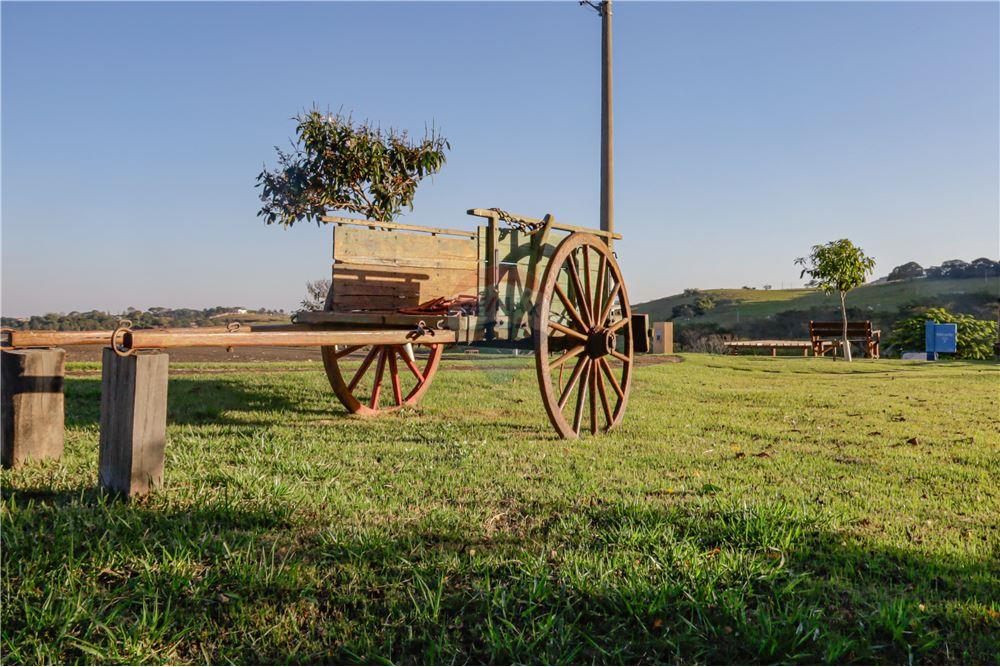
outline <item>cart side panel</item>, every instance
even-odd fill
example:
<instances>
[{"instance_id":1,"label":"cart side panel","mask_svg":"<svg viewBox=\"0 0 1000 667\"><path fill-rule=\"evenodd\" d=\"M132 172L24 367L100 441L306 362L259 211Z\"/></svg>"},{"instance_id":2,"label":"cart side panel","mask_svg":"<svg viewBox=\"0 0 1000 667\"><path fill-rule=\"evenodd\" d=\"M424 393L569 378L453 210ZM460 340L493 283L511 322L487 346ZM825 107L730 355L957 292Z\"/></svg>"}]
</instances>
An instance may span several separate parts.
<instances>
[{"instance_id":1,"label":"cart side panel","mask_svg":"<svg viewBox=\"0 0 1000 667\"><path fill-rule=\"evenodd\" d=\"M499 229L496 240L497 286L491 289L484 273L482 283L484 287L480 297L479 319L487 333L487 339L510 341L530 338L532 312L537 295L549 258L566 233L554 230L543 240L538 233L531 234L514 229ZM479 227L479 251L485 263L489 256L488 227Z\"/></svg>"},{"instance_id":2,"label":"cart side panel","mask_svg":"<svg viewBox=\"0 0 1000 667\"><path fill-rule=\"evenodd\" d=\"M476 239L455 238L396 231L347 227L337 227L334 231L332 290L332 306L334 311L372 310L393 311L399 308L411 307L435 298L477 294L479 289L479 249Z\"/></svg>"}]
</instances>

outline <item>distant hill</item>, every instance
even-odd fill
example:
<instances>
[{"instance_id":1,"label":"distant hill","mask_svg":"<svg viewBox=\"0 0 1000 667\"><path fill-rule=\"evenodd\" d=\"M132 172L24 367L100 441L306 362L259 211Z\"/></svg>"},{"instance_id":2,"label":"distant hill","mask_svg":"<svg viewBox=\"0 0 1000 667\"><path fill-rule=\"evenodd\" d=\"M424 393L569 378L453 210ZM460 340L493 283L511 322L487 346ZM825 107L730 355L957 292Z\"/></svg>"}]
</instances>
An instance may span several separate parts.
<instances>
[{"instance_id":1,"label":"distant hill","mask_svg":"<svg viewBox=\"0 0 1000 667\"><path fill-rule=\"evenodd\" d=\"M649 314L651 321L673 321L677 332L679 341L690 341L708 334L728 334L741 338L806 338L809 319L839 319L839 298L814 289L765 290L759 289L707 289L688 290L684 293L633 305L634 312ZM956 313L967 313L981 319L994 319L997 315L997 302L1000 297L1000 277L985 278L930 279L922 278L871 283L850 292L846 298L851 319L870 319L887 333L895 321L909 312L924 307L944 307ZM701 310L701 314L692 314L690 310Z\"/></svg>"}]
</instances>

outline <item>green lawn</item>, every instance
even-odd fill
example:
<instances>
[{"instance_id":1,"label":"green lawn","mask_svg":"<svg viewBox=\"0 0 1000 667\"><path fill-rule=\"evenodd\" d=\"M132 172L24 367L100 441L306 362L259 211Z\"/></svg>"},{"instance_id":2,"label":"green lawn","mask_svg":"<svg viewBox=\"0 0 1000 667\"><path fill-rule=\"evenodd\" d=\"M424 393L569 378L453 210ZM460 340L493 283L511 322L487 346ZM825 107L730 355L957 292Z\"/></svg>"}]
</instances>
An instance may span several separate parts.
<instances>
[{"instance_id":1,"label":"green lawn","mask_svg":"<svg viewBox=\"0 0 1000 667\"><path fill-rule=\"evenodd\" d=\"M99 379L90 365L67 380L67 448L63 462L2 472L2 656L4 664L50 662L182 663L423 662L757 662L1000 663L1000 370L993 364L745 358L689 355L683 363L640 367L625 424L615 435L570 442L554 440L540 404L531 360L447 361L421 409L373 422L344 417L316 363L172 377L166 489L147 500L126 505L96 493Z\"/></svg>"}]
</instances>

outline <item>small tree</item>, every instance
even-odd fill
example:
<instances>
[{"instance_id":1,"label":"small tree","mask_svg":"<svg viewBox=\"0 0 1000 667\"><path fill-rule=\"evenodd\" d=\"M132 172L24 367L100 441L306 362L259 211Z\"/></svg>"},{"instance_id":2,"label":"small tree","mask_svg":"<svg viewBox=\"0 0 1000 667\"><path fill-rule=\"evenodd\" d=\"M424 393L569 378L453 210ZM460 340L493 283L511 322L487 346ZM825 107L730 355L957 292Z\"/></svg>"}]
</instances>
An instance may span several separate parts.
<instances>
[{"instance_id":1,"label":"small tree","mask_svg":"<svg viewBox=\"0 0 1000 667\"><path fill-rule=\"evenodd\" d=\"M332 282L330 279L320 279L315 281L307 281L306 286L306 298L302 300L301 306L304 310L315 311L323 311Z\"/></svg>"},{"instance_id":2,"label":"small tree","mask_svg":"<svg viewBox=\"0 0 1000 667\"><path fill-rule=\"evenodd\" d=\"M258 214L269 224L278 223L286 228L303 219L317 221L331 210L349 211L369 219L388 221L397 217L405 205L411 208L417 185L426 176L438 172L445 162L445 150L451 146L431 128L420 141L412 141L406 131L384 130L365 123L355 124L350 116L325 114L314 109L297 117L296 139L289 153L277 147L278 165L273 171L265 167L257 178L262 206Z\"/></svg>"},{"instance_id":3,"label":"small tree","mask_svg":"<svg viewBox=\"0 0 1000 667\"><path fill-rule=\"evenodd\" d=\"M811 279L809 285L820 288L826 293L839 292L843 326L843 346L845 359L850 362L852 358L850 345L847 334L848 324L845 299L847 292L863 284L866 276L873 271L875 264L874 258L866 256L860 247L855 246L849 239L842 239L822 245L814 245L809 256L796 259L795 264L803 267L800 277L809 275Z\"/></svg>"}]
</instances>

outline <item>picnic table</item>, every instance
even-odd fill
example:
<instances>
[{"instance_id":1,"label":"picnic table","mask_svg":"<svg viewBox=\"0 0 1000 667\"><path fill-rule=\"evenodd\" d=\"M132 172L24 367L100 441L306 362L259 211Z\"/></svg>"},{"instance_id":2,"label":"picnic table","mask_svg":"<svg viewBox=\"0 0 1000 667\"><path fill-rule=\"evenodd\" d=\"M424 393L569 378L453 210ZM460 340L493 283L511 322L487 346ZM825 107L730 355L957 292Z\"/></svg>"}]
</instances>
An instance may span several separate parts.
<instances>
[{"instance_id":1,"label":"picnic table","mask_svg":"<svg viewBox=\"0 0 1000 667\"><path fill-rule=\"evenodd\" d=\"M810 336L815 356L825 356L828 351L832 351L835 357L838 349L843 347L843 322L809 321ZM847 337L849 341L860 343L868 357L876 359L880 358L880 346L881 330L874 330L871 321L848 321L847 326Z\"/></svg>"}]
</instances>

